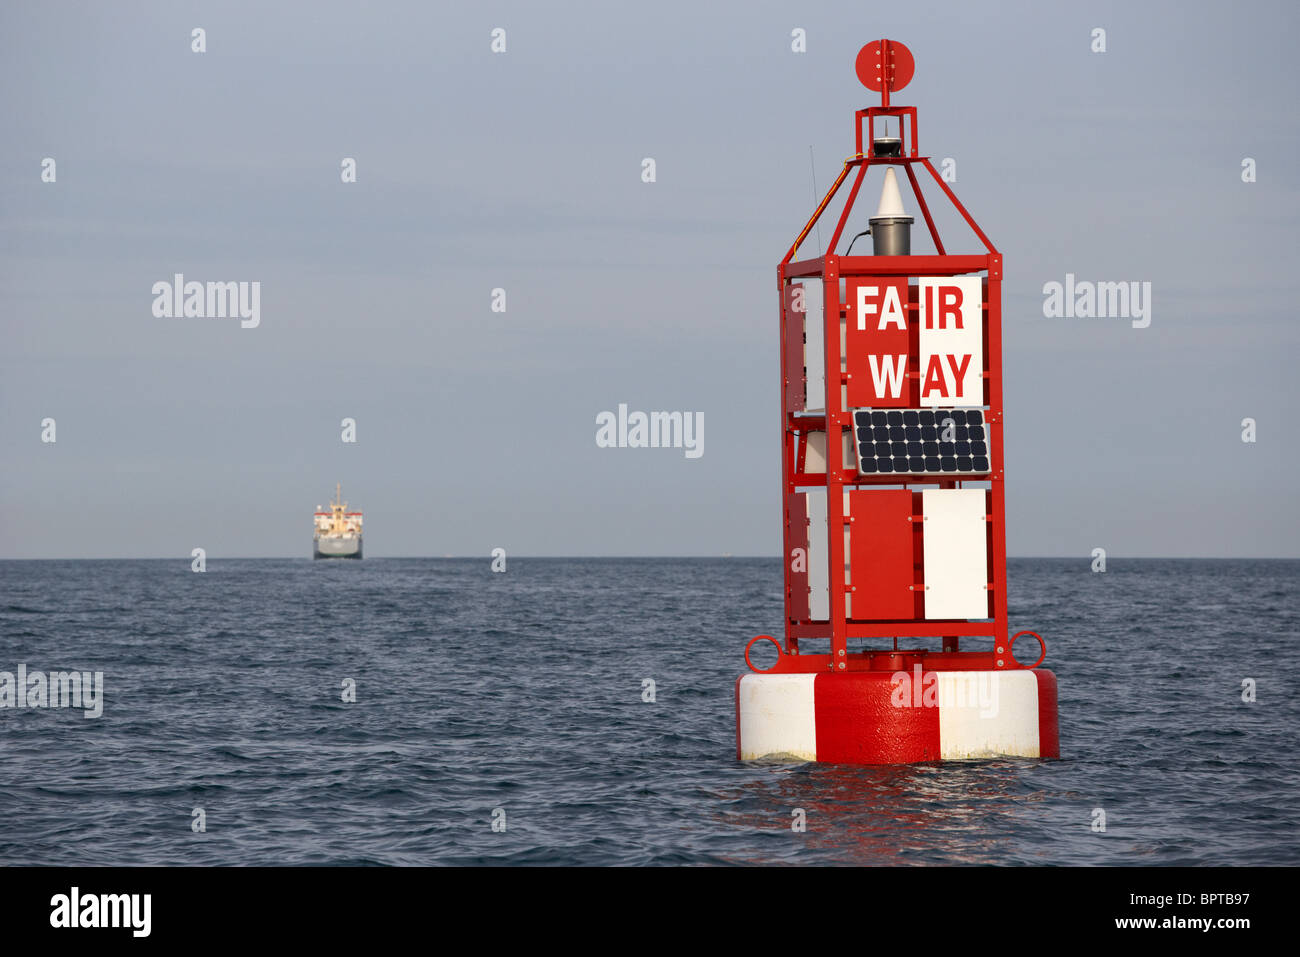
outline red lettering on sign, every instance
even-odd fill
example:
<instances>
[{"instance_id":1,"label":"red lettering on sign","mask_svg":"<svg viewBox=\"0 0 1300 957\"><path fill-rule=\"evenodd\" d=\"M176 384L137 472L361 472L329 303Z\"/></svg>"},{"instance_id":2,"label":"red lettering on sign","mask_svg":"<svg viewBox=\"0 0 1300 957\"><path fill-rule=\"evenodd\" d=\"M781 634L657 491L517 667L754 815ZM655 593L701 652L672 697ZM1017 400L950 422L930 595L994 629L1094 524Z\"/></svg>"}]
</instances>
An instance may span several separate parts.
<instances>
[{"instance_id":1,"label":"red lettering on sign","mask_svg":"<svg viewBox=\"0 0 1300 957\"><path fill-rule=\"evenodd\" d=\"M953 355L948 355L947 359L953 374L954 394L955 397L964 397L963 387L964 377L971 360L971 356L967 354L962 357L960 365L957 362L957 357Z\"/></svg>"},{"instance_id":2,"label":"red lettering on sign","mask_svg":"<svg viewBox=\"0 0 1300 957\"><path fill-rule=\"evenodd\" d=\"M930 357L922 392L923 397L928 396L937 389L939 395L945 397L949 395L940 356L936 354Z\"/></svg>"},{"instance_id":3,"label":"red lettering on sign","mask_svg":"<svg viewBox=\"0 0 1300 957\"><path fill-rule=\"evenodd\" d=\"M961 309L963 297L961 288L956 286L944 286L939 289L941 301L939 309L939 328L947 328L946 321L947 317L952 316L955 322L953 329L963 329L962 322Z\"/></svg>"},{"instance_id":4,"label":"red lettering on sign","mask_svg":"<svg viewBox=\"0 0 1300 957\"><path fill-rule=\"evenodd\" d=\"M925 288L925 310L926 316L925 329L948 329L947 320L951 316L955 324L950 328L963 329L961 310L963 296L960 286L942 286ZM933 299L933 292L937 287L939 294L939 303L936 309Z\"/></svg>"}]
</instances>

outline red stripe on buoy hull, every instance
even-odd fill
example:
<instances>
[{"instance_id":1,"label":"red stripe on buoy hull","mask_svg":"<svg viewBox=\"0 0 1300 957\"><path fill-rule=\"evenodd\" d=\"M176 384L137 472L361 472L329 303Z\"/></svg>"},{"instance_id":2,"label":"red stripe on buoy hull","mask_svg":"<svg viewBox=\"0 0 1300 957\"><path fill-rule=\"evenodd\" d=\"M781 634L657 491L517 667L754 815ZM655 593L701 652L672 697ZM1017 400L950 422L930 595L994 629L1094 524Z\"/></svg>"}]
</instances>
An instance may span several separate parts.
<instances>
[{"instance_id":1,"label":"red stripe on buoy hull","mask_svg":"<svg viewBox=\"0 0 1300 957\"><path fill-rule=\"evenodd\" d=\"M1060 759L1059 730L1058 691L1056 676L1050 670L1034 669L1038 684L1038 712L1039 722L1040 756L1044 758Z\"/></svg>"},{"instance_id":2,"label":"red stripe on buoy hull","mask_svg":"<svg viewBox=\"0 0 1300 957\"><path fill-rule=\"evenodd\" d=\"M887 764L932 761L940 758L939 708L935 707L896 707L893 702L895 687L888 672L856 673L818 675L814 687L818 762L850 764Z\"/></svg>"}]
</instances>

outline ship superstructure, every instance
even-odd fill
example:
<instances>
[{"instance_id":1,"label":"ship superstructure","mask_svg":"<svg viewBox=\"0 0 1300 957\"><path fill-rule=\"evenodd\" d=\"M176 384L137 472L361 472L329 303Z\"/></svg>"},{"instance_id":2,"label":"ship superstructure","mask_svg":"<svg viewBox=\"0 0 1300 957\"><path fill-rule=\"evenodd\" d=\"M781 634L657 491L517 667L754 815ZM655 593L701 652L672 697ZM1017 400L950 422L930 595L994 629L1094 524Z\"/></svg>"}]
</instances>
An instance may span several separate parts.
<instances>
[{"instance_id":1,"label":"ship superstructure","mask_svg":"<svg viewBox=\"0 0 1300 957\"><path fill-rule=\"evenodd\" d=\"M314 514L315 529L313 559L332 558L362 558L362 531L363 513L359 511L348 511L348 504L341 499L341 484L336 484L336 496L329 509L324 511L319 505Z\"/></svg>"}]
</instances>

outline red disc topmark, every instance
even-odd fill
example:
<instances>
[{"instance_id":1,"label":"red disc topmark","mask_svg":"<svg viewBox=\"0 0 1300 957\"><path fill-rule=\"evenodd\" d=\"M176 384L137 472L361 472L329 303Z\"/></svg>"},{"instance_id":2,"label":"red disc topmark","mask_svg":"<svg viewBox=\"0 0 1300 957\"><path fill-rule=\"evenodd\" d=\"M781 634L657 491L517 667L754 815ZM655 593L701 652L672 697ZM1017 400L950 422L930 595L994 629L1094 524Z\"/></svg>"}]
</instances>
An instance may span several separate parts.
<instances>
[{"instance_id":1,"label":"red disc topmark","mask_svg":"<svg viewBox=\"0 0 1300 957\"><path fill-rule=\"evenodd\" d=\"M900 90L908 84L914 75L915 63L910 51L902 42L889 40L872 41L862 48L856 58L855 69L858 78L869 90L880 92L887 87L891 92ZM888 44L888 55L882 55L882 47Z\"/></svg>"}]
</instances>

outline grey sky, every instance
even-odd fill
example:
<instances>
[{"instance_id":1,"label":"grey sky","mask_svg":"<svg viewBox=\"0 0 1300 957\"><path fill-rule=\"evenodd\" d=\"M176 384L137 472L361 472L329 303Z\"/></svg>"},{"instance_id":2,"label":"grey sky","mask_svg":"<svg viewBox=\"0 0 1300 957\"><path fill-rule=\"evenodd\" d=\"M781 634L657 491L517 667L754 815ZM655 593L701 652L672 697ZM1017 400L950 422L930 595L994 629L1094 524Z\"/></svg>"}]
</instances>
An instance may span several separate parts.
<instances>
[{"instance_id":1,"label":"grey sky","mask_svg":"<svg viewBox=\"0 0 1300 957\"><path fill-rule=\"evenodd\" d=\"M813 208L808 146L824 191L853 147L852 111L874 100L852 75L858 47L883 35L905 41L916 55L917 77L895 100L919 107L922 152L958 160L955 191L1005 256L1008 547L1012 555L1209 556L1299 556L1296 494L1297 217L1296 8L1293 4L699 4L658 2L624 10L609 4L6 4L0 14L0 100L7 133L0 154L0 557L97 557L310 555L310 512L342 480L346 497L366 512L366 555L615 555L776 554L780 546L776 264ZM243 330L235 320L154 319L151 286L179 271L188 279L261 281L261 326ZM703 412L706 454L595 447L596 415L619 406ZM1042 285L1066 276L1153 283L1153 321L1043 319ZM341 158L357 158L358 183L340 183ZM357 445L339 441L342 417L358 420ZM1258 419L1258 443L1240 441L1242 418ZM492 28L507 29L507 53L489 52ZM1242 157L1258 160L1258 183L1241 182ZM207 53L190 53L191 28L207 30ZM1106 28L1108 52L1090 53L1092 28ZM808 53L790 52L792 28L807 30ZM57 419L57 444L39 441L45 416ZM507 313L489 310L492 288L507 289ZM657 183L641 183L641 158L656 159ZM969 232L951 231L957 251L978 251ZM40 161L57 160L57 183L40 182Z\"/></svg>"}]
</instances>

